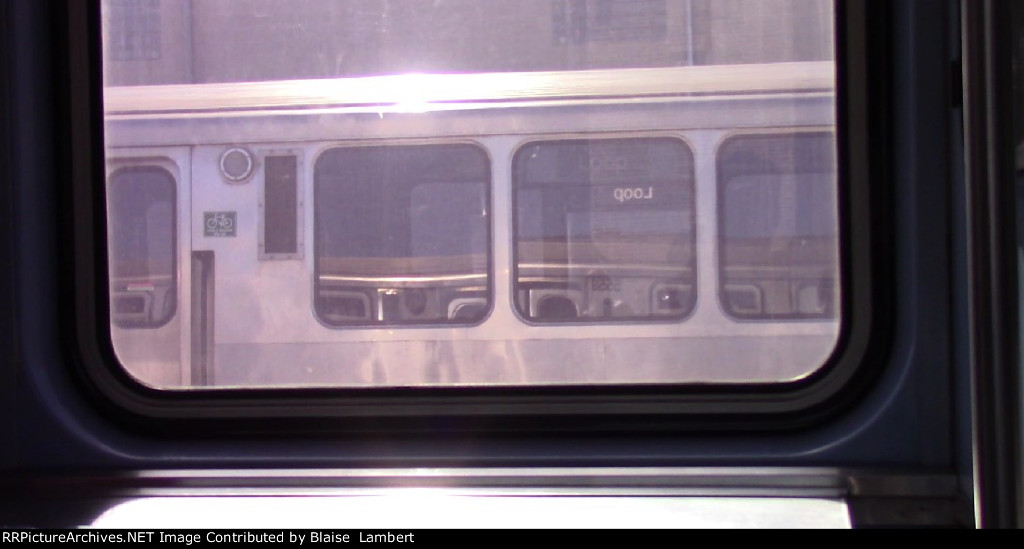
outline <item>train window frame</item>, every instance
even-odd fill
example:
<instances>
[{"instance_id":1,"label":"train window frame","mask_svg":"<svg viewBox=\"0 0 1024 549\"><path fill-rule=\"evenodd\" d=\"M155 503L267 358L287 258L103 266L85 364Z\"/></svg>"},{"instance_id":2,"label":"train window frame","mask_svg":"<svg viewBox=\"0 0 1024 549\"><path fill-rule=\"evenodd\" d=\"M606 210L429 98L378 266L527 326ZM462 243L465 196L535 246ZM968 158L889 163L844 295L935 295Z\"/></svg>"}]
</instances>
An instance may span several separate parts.
<instances>
[{"instance_id":1,"label":"train window frame","mask_svg":"<svg viewBox=\"0 0 1024 549\"><path fill-rule=\"evenodd\" d=\"M75 255L92 253L101 224L81 226L77 202L93 200L92 187L71 186L72 178L94 184L104 171L93 164L103 153L89 129L98 89L83 88L92 57L77 37L65 48L66 11L83 15L85 3L16 2L0 3L0 19L14 48L0 51L0 67L11 75L0 87L12 117L0 121L0 155L11 159L2 187L12 204L5 249L10 259L6 340L10 351L4 372L6 452L6 522L34 527L62 527L87 524L105 507L126 497L193 496L197 493L307 496L316 490L345 495L360 488L376 493L395 485L413 496L442 488L461 496L484 486L485 495L514 497L527 491L563 500L560 509L579 508L570 494L593 493L613 504L625 493L657 498L671 494L722 496L827 497L848 503L853 526L990 526L987 520L971 521L972 497L989 516L1001 510L984 496L991 489L1014 485L976 473L971 456L990 455L993 445L971 441L985 425L971 425L972 366L967 360L970 275L989 272L969 267L963 243L967 213L958 195L976 182L965 181L959 169L959 69L982 66L959 55L958 1L871 2L863 21L872 31L853 41L871 52L854 60L872 68L849 73L869 80L866 95L878 99L839 113L868 138L841 145L867 177L868 208L871 218L850 220L854 228L886 236L849 243L872 247L872 263L848 265L852 271L867 268L872 292L858 296L872 301L877 329L860 362L879 371L877 380L858 374L852 384L870 384L865 390L831 392L839 402L807 398L770 409L766 398L729 413L648 409L645 417L616 397L589 411L566 397L537 430L513 430L482 408L475 430L441 406L414 408L411 394L405 414L432 414L432 425L411 435L386 421L363 423L360 433L317 420L327 414L303 401L284 413L244 414L243 405L258 410L290 404L287 395L246 399L178 396L183 406L201 409L193 420L167 419L176 403L142 391L126 392L127 406L86 374L95 347L79 325L78 292L99 293L104 287ZM808 423L786 421L788 414L815 417ZM960 8L988 9L970 2Z\"/></svg>"},{"instance_id":2,"label":"train window frame","mask_svg":"<svg viewBox=\"0 0 1024 549\"><path fill-rule=\"evenodd\" d=\"M472 387L416 389L336 389L156 390L135 382L119 364L104 328L109 325L108 292L104 289L106 272L103 191L95 176L103 165L102 73L98 3L89 3L85 18L89 25L71 28L71 39L89 55L86 70L71 73L73 86L91 91L79 98L71 136L88 155L75 155L76 169L68 180L74 193L84 198L73 203L74 225L88 229L76 237L74 294L77 314L74 325L79 379L94 389L105 406L115 406L125 424L171 429L208 422L205 430L278 429L284 421L289 429L314 429L303 418L323 417L332 430L364 432L386 429L402 432L429 432L434 418L440 415L466 431L547 430L564 428L547 420L552 414L571 419L575 429L606 423L611 416L621 432L709 429L774 430L810 426L842 411L877 377L883 366L865 359L886 346L886 318L881 314L885 284L884 267L874 257L888 248L884 236L893 221L884 215L887 160L878 153L882 129L861 119L866 111L880 112L890 108L879 78L870 78L869 60L876 45L868 24L870 8L854 2L839 2L835 10L836 92L840 261L840 334L833 354L816 372L802 379L778 384L683 385L606 387Z\"/></svg>"}]
</instances>

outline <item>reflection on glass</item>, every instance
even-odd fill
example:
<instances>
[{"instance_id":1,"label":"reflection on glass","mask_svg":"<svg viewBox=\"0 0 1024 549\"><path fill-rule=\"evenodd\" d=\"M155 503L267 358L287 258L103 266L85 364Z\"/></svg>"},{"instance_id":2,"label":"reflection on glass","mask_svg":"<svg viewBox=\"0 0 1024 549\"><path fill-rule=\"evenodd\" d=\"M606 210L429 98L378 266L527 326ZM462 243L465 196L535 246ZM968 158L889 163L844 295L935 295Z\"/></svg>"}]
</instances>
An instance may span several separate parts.
<instances>
[{"instance_id":1,"label":"reflection on glass","mask_svg":"<svg viewBox=\"0 0 1024 549\"><path fill-rule=\"evenodd\" d=\"M174 313L176 307L175 286L175 207L176 193L174 180L164 169L153 167L124 168L115 172L108 181L108 200L110 220L110 264L112 283L112 315L115 323L122 327L154 327L166 323Z\"/></svg>"},{"instance_id":2,"label":"reflection on glass","mask_svg":"<svg viewBox=\"0 0 1024 549\"><path fill-rule=\"evenodd\" d=\"M682 318L691 311L695 299L693 157L688 147L680 140L669 138L638 138L634 139L574 140L529 143L517 152L514 163L514 181L516 197L516 305L522 317L539 322L578 321L611 321Z\"/></svg>"},{"instance_id":3,"label":"reflection on glass","mask_svg":"<svg viewBox=\"0 0 1024 549\"><path fill-rule=\"evenodd\" d=\"M104 0L106 85L219 83L355 77L410 73L471 73L679 67L683 66L832 60L832 0L517 0L513 2L483 2L479 0L138 0Z\"/></svg>"},{"instance_id":4,"label":"reflection on glass","mask_svg":"<svg viewBox=\"0 0 1024 549\"><path fill-rule=\"evenodd\" d=\"M720 298L724 309L733 317L757 319L810 318L835 318L838 309L837 274L838 259L835 150L834 138L829 134L784 134L780 135L752 135L733 138L721 146L718 159L719 182Z\"/></svg>"},{"instance_id":5,"label":"reflection on glass","mask_svg":"<svg viewBox=\"0 0 1024 549\"><path fill-rule=\"evenodd\" d=\"M489 168L484 151L468 144L334 148L321 155L315 166L316 311L321 320L330 325L373 324L470 323L481 320L489 308L488 253L488 204Z\"/></svg>"}]
</instances>

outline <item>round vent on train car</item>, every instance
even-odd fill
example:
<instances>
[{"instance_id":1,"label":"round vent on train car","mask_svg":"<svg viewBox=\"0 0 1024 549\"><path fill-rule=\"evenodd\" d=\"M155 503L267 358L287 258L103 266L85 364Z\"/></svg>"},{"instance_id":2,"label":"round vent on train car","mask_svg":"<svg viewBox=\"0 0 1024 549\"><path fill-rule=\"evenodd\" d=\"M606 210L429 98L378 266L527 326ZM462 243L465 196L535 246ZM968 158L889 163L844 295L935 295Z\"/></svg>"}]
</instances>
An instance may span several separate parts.
<instances>
[{"instance_id":1,"label":"round vent on train car","mask_svg":"<svg viewBox=\"0 0 1024 549\"><path fill-rule=\"evenodd\" d=\"M221 155L219 163L222 176L228 181L234 183L240 183L245 181L254 173L255 163L250 152L242 148L235 147L227 150Z\"/></svg>"}]
</instances>

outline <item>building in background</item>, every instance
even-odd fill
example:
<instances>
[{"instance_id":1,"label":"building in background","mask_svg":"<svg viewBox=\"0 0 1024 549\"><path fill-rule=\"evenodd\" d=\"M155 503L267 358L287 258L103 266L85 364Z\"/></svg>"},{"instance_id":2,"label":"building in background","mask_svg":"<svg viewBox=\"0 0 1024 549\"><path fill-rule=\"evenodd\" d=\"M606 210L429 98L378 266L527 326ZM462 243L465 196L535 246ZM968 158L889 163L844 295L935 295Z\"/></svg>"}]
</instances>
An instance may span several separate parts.
<instances>
[{"instance_id":1,"label":"building in background","mask_svg":"<svg viewBox=\"0 0 1024 549\"><path fill-rule=\"evenodd\" d=\"M518 0L511 2L468 0L191 0L104 0L107 86L228 82L351 77L385 74L544 71L832 60L833 6L831 0Z\"/></svg>"}]
</instances>

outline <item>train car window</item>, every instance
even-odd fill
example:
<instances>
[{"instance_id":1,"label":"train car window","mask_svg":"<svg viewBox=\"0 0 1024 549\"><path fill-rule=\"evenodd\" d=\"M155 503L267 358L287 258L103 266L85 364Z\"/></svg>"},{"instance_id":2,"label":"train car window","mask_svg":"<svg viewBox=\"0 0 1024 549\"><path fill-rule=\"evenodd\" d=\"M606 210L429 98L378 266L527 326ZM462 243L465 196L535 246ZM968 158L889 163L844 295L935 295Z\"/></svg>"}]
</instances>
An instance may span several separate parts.
<instances>
[{"instance_id":1,"label":"train car window","mask_svg":"<svg viewBox=\"0 0 1024 549\"><path fill-rule=\"evenodd\" d=\"M473 145L437 145L334 148L318 158L315 170L316 311L321 321L330 326L471 323L482 320L490 306L489 257L489 167L485 153Z\"/></svg>"},{"instance_id":2,"label":"train car window","mask_svg":"<svg viewBox=\"0 0 1024 549\"><path fill-rule=\"evenodd\" d=\"M681 140L669 138L638 138L634 139L576 140L528 143L517 152L513 162L516 203L516 308L523 318L537 322L579 322L681 319L691 312L696 299L694 180L692 151Z\"/></svg>"},{"instance_id":3,"label":"train car window","mask_svg":"<svg viewBox=\"0 0 1024 549\"><path fill-rule=\"evenodd\" d=\"M731 138L721 146L718 156L719 196L719 293L723 309L734 318L767 320L790 318L836 318L838 303L838 237L836 193L835 141L830 134L753 134Z\"/></svg>"},{"instance_id":4,"label":"train car window","mask_svg":"<svg viewBox=\"0 0 1024 549\"><path fill-rule=\"evenodd\" d=\"M506 503L533 506L533 524L593 526L608 516L625 525L680 526L691 509L702 520L772 516L771 525L824 517L835 526L968 526L971 507L993 514L992 487L1020 487L1019 478L985 475L993 456L1019 473L1020 455L1012 436L1003 447L985 431L1022 432L1011 420L1018 388L1016 293L1000 244L1012 237L1009 178L981 178L1010 151L986 145L1014 110L984 97L1006 43L981 41L1013 0L864 2L833 0L94 0L79 2L0 1L0 140L7 220L7 364L3 369L3 523L33 529L90 524L152 526L101 511L116 502L131 516L183 518L160 503L189 509L183 527L222 517L337 524L339 520L431 525L424 508L455 522L487 515L507 527L523 517Z\"/></svg>"},{"instance_id":5,"label":"train car window","mask_svg":"<svg viewBox=\"0 0 1024 549\"><path fill-rule=\"evenodd\" d=\"M110 239L110 262L112 303L111 307L113 323L120 328L157 328L167 323L176 312L176 243L175 236L176 188L174 178L165 170L158 167L135 167L117 170L110 177L108 184Z\"/></svg>"}]
</instances>

